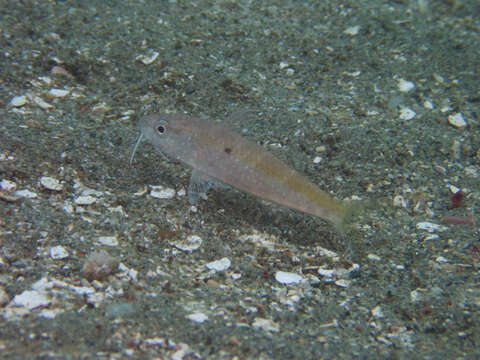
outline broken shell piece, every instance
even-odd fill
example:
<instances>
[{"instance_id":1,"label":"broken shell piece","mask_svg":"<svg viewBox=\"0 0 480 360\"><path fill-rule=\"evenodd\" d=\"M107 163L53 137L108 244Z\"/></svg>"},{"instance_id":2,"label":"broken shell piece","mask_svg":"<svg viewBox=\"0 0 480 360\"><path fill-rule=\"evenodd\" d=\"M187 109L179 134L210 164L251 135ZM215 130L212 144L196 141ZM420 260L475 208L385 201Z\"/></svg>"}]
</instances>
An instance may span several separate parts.
<instances>
[{"instance_id":1,"label":"broken shell piece","mask_svg":"<svg viewBox=\"0 0 480 360\"><path fill-rule=\"evenodd\" d=\"M106 246L112 246L110 247L118 246L118 241L116 237L114 236L100 236L102 237L98 237L96 241L100 244Z\"/></svg>"},{"instance_id":2,"label":"broken shell piece","mask_svg":"<svg viewBox=\"0 0 480 360\"><path fill-rule=\"evenodd\" d=\"M69 90L59 89L53 88L49 90L48 94L56 98L62 98L68 96L70 92Z\"/></svg>"},{"instance_id":3,"label":"broken shell piece","mask_svg":"<svg viewBox=\"0 0 480 360\"><path fill-rule=\"evenodd\" d=\"M415 84L413 82L400 78L402 79L398 79L398 87L399 91L404 92L408 92L414 89L415 88Z\"/></svg>"},{"instance_id":4,"label":"broken shell piece","mask_svg":"<svg viewBox=\"0 0 480 360\"><path fill-rule=\"evenodd\" d=\"M30 310L40 307L44 307L50 305L51 301L47 295L42 291L33 291L27 290L18 295L14 297L10 304L13 306L23 307Z\"/></svg>"},{"instance_id":5,"label":"broken shell piece","mask_svg":"<svg viewBox=\"0 0 480 360\"><path fill-rule=\"evenodd\" d=\"M87 196L79 196L79 197L75 199L75 204L78 205L89 205L94 204L97 200L98 199L94 197L89 195L85 195Z\"/></svg>"},{"instance_id":6,"label":"broken shell piece","mask_svg":"<svg viewBox=\"0 0 480 360\"><path fill-rule=\"evenodd\" d=\"M284 284L291 284L300 283L303 277L295 273L279 271L275 274L275 278L279 283Z\"/></svg>"},{"instance_id":7,"label":"broken shell piece","mask_svg":"<svg viewBox=\"0 0 480 360\"><path fill-rule=\"evenodd\" d=\"M33 102L42 109L45 110L49 110L54 108L54 106L48 103L41 98L37 96L34 96L33 98Z\"/></svg>"},{"instance_id":8,"label":"broken shell piece","mask_svg":"<svg viewBox=\"0 0 480 360\"><path fill-rule=\"evenodd\" d=\"M193 313L186 316L187 319L198 323L202 323L208 320L208 316L205 315L205 314L198 312L197 313Z\"/></svg>"},{"instance_id":9,"label":"broken shell piece","mask_svg":"<svg viewBox=\"0 0 480 360\"><path fill-rule=\"evenodd\" d=\"M205 265L209 270L222 271L223 271L229 268L231 264L231 262L228 258L224 257L225 258L208 263Z\"/></svg>"},{"instance_id":10,"label":"broken shell piece","mask_svg":"<svg viewBox=\"0 0 480 360\"><path fill-rule=\"evenodd\" d=\"M256 317L252 325L254 328L261 329L265 331L275 332L279 332L279 325L272 320L263 318Z\"/></svg>"},{"instance_id":11,"label":"broken shell piece","mask_svg":"<svg viewBox=\"0 0 480 360\"><path fill-rule=\"evenodd\" d=\"M462 113L457 113L448 116L448 120L449 124L457 128L465 128L467 125L467 123L464 118Z\"/></svg>"},{"instance_id":12,"label":"broken shell piece","mask_svg":"<svg viewBox=\"0 0 480 360\"><path fill-rule=\"evenodd\" d=\"M180 250L188 252L191 252L195 250L199 249L202 244L202 240L199 236L195 235L191 235L186 238L186 239L171 243L174 247Z\"/></svg>"},{"instance_id":13,"label":"broken shell piece","mask_svg":"<svg viewBox=\"0 0 480 360\"><path fill-rule=\"evenodd\" d=\"M9 192L15 191L17 188L17 184L14 182L9 180L3 179L1 180L0 181L0 191L4 191Z\"/></svg>"},{"instance_id":14,"label":"broken shell piece","mask_svg":"<svg viewBox=\"0 0 480 360\"><path fill-rule=\"evenodd\" d=\"M151 186L152 190L151 190L150 194L153 198L162 199L169 199L174 197L175 195L175 190L170 188L167 188L163 186Z\"/></svg>"},{"instance_id":15,"label":"broken shell piece","mask_svg":"<svg viewBox=\"0 0 480 360\"><path fill-rule=\"evenodd\" d=\"M69 255L67 250L62 246L57 246L50 248L49 254L50 252L50 257L55 260L59 260L67 258Z\"/></svg>"},{"instance_id":16,"label":"broken shell piece","mask_svg":"<svg viewBox=\"0 0 480 360\"><path fill-rule=\"evenodd\" d=\"M40 185L46 189L53 191L59 191L63 190L63 185L57 180L53 178L44 176L40 180Z\"/></svg>"},{"instance_id":17,"label":"broken shell piece","mask_svg":"<svg viewBox=\"0 0 480 360\"><path fill-rule=\"evenodd\" d=\"M11 99L9 103L10 106L15 107L20 107L26 104L28 100L26 96L24 95L20 95L22 96L16 96Z\"/></svg>"},{"instance_id":18,"label":"broken shell piece","mask_svg":"<svg viewBox=\"0 0 480 360\"><path fill-rule=\"evenodd\" d=\"M143 64L148 65L152 64L158 58L159 54L159 53L150 49L147 55L138 55L136 58L137 61L141 61Z\"/></svg>"}]
</instances>

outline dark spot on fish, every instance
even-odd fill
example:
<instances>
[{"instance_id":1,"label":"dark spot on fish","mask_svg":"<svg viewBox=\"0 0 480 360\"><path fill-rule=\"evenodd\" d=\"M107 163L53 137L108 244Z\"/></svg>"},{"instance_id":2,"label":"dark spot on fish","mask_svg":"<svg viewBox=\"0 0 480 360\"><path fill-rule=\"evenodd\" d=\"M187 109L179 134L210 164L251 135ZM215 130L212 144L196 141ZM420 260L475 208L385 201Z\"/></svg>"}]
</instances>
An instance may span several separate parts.
<instances>
[{"instance_id":1,"label":"dark spot on fish","mask_svg":"<svg viewBox=\"0 0 480 360\"><path fill-rule=\"evenodd\" d=\"M157 128L157 132L161 134L163 134L165 131L165 127L163 125L159 125Z\"/></svg>"},{"instance_id":2,"label":"dark spot on fish","mask_svg":"<svg viewBox=\"0 0 480 360\"><path fill-rule=\"evenodd\" d=\"M232 150L231 148L227 147L225 148L224 149L225 153L230 154L231 154Z\"/></svg>"}]
</instances>

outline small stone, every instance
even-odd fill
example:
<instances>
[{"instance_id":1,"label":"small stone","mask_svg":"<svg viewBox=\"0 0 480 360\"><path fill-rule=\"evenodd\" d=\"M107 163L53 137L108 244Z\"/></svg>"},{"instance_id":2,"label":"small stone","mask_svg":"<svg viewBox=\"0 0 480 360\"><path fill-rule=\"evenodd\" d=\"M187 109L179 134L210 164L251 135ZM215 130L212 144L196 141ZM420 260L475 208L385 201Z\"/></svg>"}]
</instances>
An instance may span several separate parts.
<instances>
[{"instance_id":1,"label":"small stone","mask_svg":"<svg viewBox=\"0 0 480 360\"><path fill-rule=\"evenodd\" d=\"M440 231L444 231L448 228L447 227L440 225L428 222L420 222L416 224L416 228L420 230L425 230L429 232Z\"/></svg>"},{"instance_id":2,"label":"small stone","mask_svg":"<svg viewBox=\"0 0 480 360\"><path fill-rule=\"evenodd\" d=\"M151 190L150 194L153 198L162 199L170 199L174 197L175 195L175 190L170 188L167 188L163 186L152 186L152 190Z\"/></svg>"},{"instance_id":3,"label":"small stone","mask_svg":"<svg viewBox=\"0 0 480 360\"><path fill-rule=\"evenodd\" d=\"M53 191L59 191L63 190L63 185L57 180L51 177L47 177L45 176L40 179L40 184L46 189Z\"/></svg>"},{"instance_id":4,"label":"small stone","mask_svg":"<svg viewBox=\"0 0 480 360\"><path fill-rule=\"evenodd\" d=\"M313 160L314 165L315 164L319 164L322 160L322 157L318 156L316 156Z\"/></svg>"},{"instance_id":5,"label":"small stone","mask_svg":"<svg viewBox=\"0 0 480 360\"><path fill-rule=\"evenodd\" d=\"M69 255L67 250L62 246L57 246L50 248L49 254L50 252L50 257L55 260L60 260L68 257Z\"/></svg>"},{"instance_id":6,"label":"small stone","mask_svg":"<svg viewBox=\"0 0 480 360\"><path fill-rule=\"evenodd\" d=\"M28 100L27 97L28 96L22 95L20 96L16 96L11 99L9 103L10 106L15 107L20 107L26 104Z\"/></svg>"},{"instance_id":7,"label":"small stone","mask_svg":"<svg viewBox=\"0 0 480 360\"><path fill-rule=\"evenodd\" d=\"M208 316L205 315L205 314L198 312L197 313L193 313L186 316L187 319L198 323L202 323L208 320Z\"/></svg>"},{"instance_id":8,"label":"small stone","mask_svg":"<svg viewBox=\"0 0 480 360\"><path fill-rule=\"evenodd\" d=\"M465 119L464 118L462 113L457 113L448 116L448 120L449 124L457 128L465 128L467 125L467 123Z\"/></svg>"},{"instance_id":9,"label":"small stone","mask_svg":"<svg viewBox=\"0 0 480 360\"><path fill-rule=\"evenodd\" d=\"M405 120L409 120L413 119L416 115L416 112L409 108L403 107L400 109L400 113L399 115L400 119Z\"/></svg>"},{"instance_id":10,"label":"small stone","mask_svg":"<svg viewBox=\"0 0 480 360\"><path fill-rule=\"evenodd\" d=\"M118 241L116 237L114 236L102 236L97 238L96 242L102 245L107 246L112 246L110 247L118 246Z\"/></svg>"},{"instance_id":11,"label":"small stone","mask_svg":"<svg viewBox=\"0 0 480 360\"><path fill-rule=\"evenodd\" d=\"M344 30L344 34L352 36L358 35L360 28L359 24L354 26L348 27L348 28Z\"/></svg>"},{"instance_id":12,"label":"small stone","mask_svg":"<svg viewBox=\"0 0 480 360\"><path fill-rule=\"evenodd\" d=\"M44 292L38 291L31 291L27 290L18 295L14 297L10 304L13 306L23 307L31 310L35 308L47 306L51 303L51 301Z\"/></svg>"},{"instance_id":13,"label":"small stone","mask_svg":"<svg viewBox=\"0 0 480 360\"><path fill-rule=\"evenodd\" d=\"M39 107L44 110L49 110L54 108L54 106L48 103L41 98L37 96L34 96L33 98L33 102Z\"/></svg>"},{"instance_id":14,"label":"small stone","mask_svg":"<svg viewBox=\"0 0 480 360\"><path fill-rule=\"evenodd\" d=\"M415 88L415 84L413 82L400 78L402 79L398 79L398 89L402 92L408 92L414 89Z\"/></svg>"},{"instance_id":15,"label":"small stone","mask_svg":"<svg viewBox=\"0 0 480 360\"><path fill-rule=\"evenodd\" d=\"M76 198L74 202L75 202L76 205L89 205L94 204L97 200L97 198L89 195L85 195L87 196L80 196Z\"/></svg>"},{"instance_id":16,"label":"small stone","mask_svg":"<svg viewBox=\"0 0 480 360\"><path fill-rule=\"evenodd\" d=\"M189 235L185 240L179 241L173 243L171 244L177 248L177 249L188 252L191 252L195 250L199 249L202 244L203 240L202 242L202 238L196 235Z\"/></svg>"},{"instance_id":17,"label":"small stone","mask_svg":"<svg viewBox=\"0 0 480 360\"><path fill-rule=\"evenodd\" d=\"M373 317L378 318L383 318L384 316L382 309L380 306L375 306L371 311Z\"/></svg>"},{"instance_id":18,"label":"small stone","mask_svg":"<svg viewBox=\"0 0 480 360\"><path fill-rule=\"evenodd\" d=\"M279 325L273 321L269 319L262 318L256 317L258 318L255 318L253 324L251 325L255 328L260 329L267 331L274 332L279 332Z\"/></svg>"},{"instance_id":19,"label":"small stone","mask_svg":"<svg viewBox=\"0 0 480 360\"><path fill-rule=\"evenodd\" d=\"M284 284L291 284L300 283L303 277L295 273L279 271L275 274L275 278L279 283Z\"/></svg>"},{"instance_id":20,"label":"small stone","mask_svg":"<svg viewBox=\"0 0 480 360\"><path fill-rule=\"evenodd\" d=\"M9 180L3 179L0 182L0 191L4 191L9 192L15 191L17 188L17 184L14 182Z\"/></svg>"},{"instance_id":21,"label":"small stone","mask_svg":"<svg viewBox=\"0 0 480 360\"><path fill-rule=\"evenodd\" d=\"M229 268L231 264L231 262L228 258L224 257L225 258L208 263L205 265L209 270L222 271L223 271Z\"/></svg>"},{"instance_id":22,"label":"small stone","mask_svg":"<svg viewBox=\"0 0 480 360\"><path fill-rule=\"evenodd\" d=\"M150 48L147 55L138 55L136 58L137 61L141 61L143 64L148 65L149 65L156 61L156 60L160 54L158 52L154 51L151 49Z\"/></svg>"},{"instance_id":23,"label":"small stone","mask_svg":"<svg viewBox=\"0 0 480 360\"><path fill-rule=\"evenodd\" d=\"M25 189L26 190L19 190L14 193L16 195L20 197L29 198L36 198L37 196L37 194Z\"/></svg>"},{"instance_id":24,"label":"small stone","mask_svg":"<svg viewBox=\"0 0 480 360\"><path fill-rule=\"evenodd\" d=\"M119 262L105 251L101 250L102 251L96 251L87 257L83 266L82 271L83 275L90 281L95 280L102 280L111 274L118 269Z\"/></svg>"},{"instance_id":25,"label":"small stone","mask_svg":"<svg viewBox=\"0 0 480 360\"><path fill-rule=\"evenodd\" d=\"M51 88L48 93L52 96L58 98L62 98L68 96L70 92L69 90L59 89Z\"/></svg>"}]
</instances>

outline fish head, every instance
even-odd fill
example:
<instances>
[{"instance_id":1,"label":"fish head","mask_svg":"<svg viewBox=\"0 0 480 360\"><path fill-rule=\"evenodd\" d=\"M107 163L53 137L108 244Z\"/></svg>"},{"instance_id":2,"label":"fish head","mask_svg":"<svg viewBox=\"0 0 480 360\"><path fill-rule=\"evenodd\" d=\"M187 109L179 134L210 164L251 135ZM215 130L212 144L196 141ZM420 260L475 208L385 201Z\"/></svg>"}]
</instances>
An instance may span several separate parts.
<instances>
[{"instance_id":1,"label":"fish head","mask_svg":"<svg viewBox=\"0 0 480 360\"><path fill-rule=\"evenodd\" d=\"M189 122L190 118L181 114L151 114L142 117L139 122L139 126L141 133L133 150L131 158L132 160L136 149L142 138L146 138L155 148L158 152L167 154L175 158L188 163L194 156L196 148L195 144L192 140L192 133L193 129Z\"/></svg>"}]
</instances>

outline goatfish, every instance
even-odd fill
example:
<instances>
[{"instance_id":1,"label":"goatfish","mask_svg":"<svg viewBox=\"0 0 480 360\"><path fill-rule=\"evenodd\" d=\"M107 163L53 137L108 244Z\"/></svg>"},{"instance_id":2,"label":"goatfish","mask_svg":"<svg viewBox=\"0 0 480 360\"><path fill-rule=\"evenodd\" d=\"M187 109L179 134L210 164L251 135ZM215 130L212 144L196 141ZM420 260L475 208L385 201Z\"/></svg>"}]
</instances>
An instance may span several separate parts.
<instances>
[{"instance_id":1,"label":"goatfish","mask_svg":"<svg viewBox=\"0 0 480 360\"><path fill-rule=\"evenodd\" d=\"M146 138L160 154L167 154L189 166L192 170L188 192L188 201L194 205L198 199L203 197L215 180L272 202L330 221L343 235L343 225L350 207L342 201L336 200L313 184L304 176L288 166L261 146L231 131L222 125L182 114L152 114L141 117L139 121L140 134L135 144L130 157L130 164L132 164L136 150L142 139Z\"/></svg>"}]
</instances>

